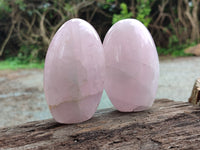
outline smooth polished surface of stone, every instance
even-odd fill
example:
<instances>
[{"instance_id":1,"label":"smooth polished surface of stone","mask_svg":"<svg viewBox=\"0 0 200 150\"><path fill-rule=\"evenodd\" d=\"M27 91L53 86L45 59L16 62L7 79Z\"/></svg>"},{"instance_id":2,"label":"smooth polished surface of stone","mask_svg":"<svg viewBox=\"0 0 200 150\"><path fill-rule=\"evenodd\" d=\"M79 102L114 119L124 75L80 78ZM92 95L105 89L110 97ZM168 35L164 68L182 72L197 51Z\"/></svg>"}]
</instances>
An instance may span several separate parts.
<instances>
[{"instance_id":1,"label":"smooth polished surface of stone","mask_svg":"<svg viewBox=\"0 0 200 150\"><path fill-rule=\"evenodd\" d=\"M106 70L105 85L105 89L107 93L109 98L114 106L120 111L124 112L141 111L147 109L152 106L156 93L158 83L159 73L159 63L158 56L154 42L151 35L147 29L142 23L135 19L125 19L118 22L112 26L106 35L103 44L105 55Z\"/></svg>"},{"instance_id":2,"label":"smooth polished surface of stone","mask_svg":"<svg viewBox=\"0 0 200 150\"><path fill-rule=\"evenodd\" d=\"M44 89L47 102L52 115L57 122L69 124L74 123L82 122L90 119L95 112L102 96L104 80L105 70L105 63L103 47L100 39L94 28L87 22L83 20L79 19L71 19L62 25L53 38L49 46L45 61L44 80Z\"/></svg>"}]
</instances>

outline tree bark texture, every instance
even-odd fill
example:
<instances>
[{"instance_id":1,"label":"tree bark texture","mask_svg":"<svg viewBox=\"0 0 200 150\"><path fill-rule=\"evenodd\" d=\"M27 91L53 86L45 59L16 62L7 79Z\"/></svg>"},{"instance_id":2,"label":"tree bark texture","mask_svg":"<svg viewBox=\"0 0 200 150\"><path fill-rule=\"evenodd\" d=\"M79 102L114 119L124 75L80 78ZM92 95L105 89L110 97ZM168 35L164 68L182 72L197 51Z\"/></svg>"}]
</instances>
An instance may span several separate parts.
<instances>
[{"instance_id":1,"label":"tree bark texture","mask_svg":"<svg viewBox=\"0 0 200 150\"><path fill-rule=\"evenodd\" d=\"M81 149L102 150L106 150L110 149L117 150L144 150L187 149L199 149L200 135L200 108L189 103L185 102L176 102L169 100L164 99L160 100L156 100L152 108L146 111L129 113L122 113L112 109L107 109L99 111L95 114L93 118L83 123L71 125L65 125L57 123L52 119L48 120L38 121L28 123L17 126L0 129L0 150L7 149L11 150L18 149L54 149L58 150L62 149L77 150Z\"/></svg>"},{"instance_id":2,"label":"tree bark texture","mask_svg":"<svg viewBox=\"0 0 200 150\"><path fill-rule=\"evenodd\" d=\"M200 78L195 81L191 95L190 99L189 97L189 102L195 105L196 105L200 106Z\"/></svg>"}]
</instances>

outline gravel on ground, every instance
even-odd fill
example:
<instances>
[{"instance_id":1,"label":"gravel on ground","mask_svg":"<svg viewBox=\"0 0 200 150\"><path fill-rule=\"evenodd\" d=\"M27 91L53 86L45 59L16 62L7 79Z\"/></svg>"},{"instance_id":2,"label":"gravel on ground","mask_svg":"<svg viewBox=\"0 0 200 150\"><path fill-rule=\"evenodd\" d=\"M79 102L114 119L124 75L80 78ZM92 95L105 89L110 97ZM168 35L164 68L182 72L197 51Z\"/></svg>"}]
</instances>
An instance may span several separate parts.
<instances>
[{"instance_id":1,"label":"gravel on ground","mask_svg":"<svg viewBox=\"0 0 200 150\"><path fill-rule=\"evenodd\" d=\"M43 89L43 70L33 69L30 70L26 69L24 70L4 70L0 71L0 121L0 127L12 126L31 121L46 119L51 118L51 115L49 111L46 103L44 94ZM182 58L170 58L160 59L160 73L159 84L156 98L159 99L163 98L172 99L176 101L187 101L191 93L193 85L196 79L200 77L200 57L184 57ZM112 105L104 91L101 102L98 109L112 107Z\"/></svg>"}]
</instances>

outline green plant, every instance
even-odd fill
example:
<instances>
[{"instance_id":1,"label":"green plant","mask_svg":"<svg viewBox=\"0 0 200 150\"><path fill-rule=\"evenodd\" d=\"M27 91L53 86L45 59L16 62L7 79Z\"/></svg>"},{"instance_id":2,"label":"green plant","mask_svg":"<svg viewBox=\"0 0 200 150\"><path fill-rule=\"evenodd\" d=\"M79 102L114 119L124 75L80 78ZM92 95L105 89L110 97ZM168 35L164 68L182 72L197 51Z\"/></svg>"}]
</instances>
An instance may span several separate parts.
<instances>
[{"instance_id":1,"label":"green plant","mask_svg":"<svg viewBox=\"0 0 200 150\"><path fill-rule=\"evenodd\" d=\"M103 10L110 11L108 12L113 12L113 7L112 7L115 1L116 0L107 0L104 2L98 2L98 4L97 4L99 8L101 8Z\"/></svg>"},{"instance_id":2,"label":"green plant","mask_svg":"<svg viewBox=\"0 0 200 150\"><path fill-rule=\"evenodd\" d=\"M20 10L25 11L26 9L26 5L23 0L15 0L15 2L18 6Z\"/></svg>"},{"instance_id":3,"label":"green plant","mask_svg":"<svg viewBox=\"0 0 200 150\"><path fill-rule=\"evenodd\" d=\"M136 9L137 7L137 12L136 19L140 20L147 28L148 26L151 21L150 13L151 11L151 5L150 5L152 0L137 0L137 4Z\"/></svg>"},{"instance_id":4,"label":"green plant","mask_svg":"<svg viewBox=\"0 0 200 150\"><path fill-rule=\"evenodd\" d=\"M179 45L179 41L176 35L172 35L169 39L169 42L168 47L174 47L175 45Z\"/></svg>"},{"instance_id":5,"label":"green plant","mask_svg":"<svg viewBox=\"0 0 200 150\"><path fill-rule=\"evenodd\" d=\"M22 63L27 64L25 63L30 63L34 62L35 63L40 61L39 57L39 53L38 46L36 45L22 45L20 48L19 53L18 51L17 59Z\"/></svg>"},{"instance_id":6,"label":"green plant","mask_svg":"<svg viewBox=\"0 0 200 150\"><path fill-rule=\"evenodd\" d=\"M179 44L181 45L177 44L172 46L171 44L171 47L165 48L157 47L157 51L159 55L165 55L163 56L169 55L175 57L191 56L193 55L191 54L187 54L183 51L187 48L193 46L197 44L196 42L192 42L194 43L186 44Z\"/></svg>"},{"instance_id":7,"label":"green plant","mask_svg":"<svg viewBox=\"0 0 200 150\"><path fill-rule=\"evenodd\" d=\"M121 3L120 6L121 9L120 14L114 14L112 20L112 24L113 24L119 21L120 20L132 17L133 15L133 13L132 12L128 12L127 4L125 3Z\"/></svg>"},{"instance_id":8,"label":"green plant","mask_svg":"<svg viewBox=\"0 0 200 150\"><path fill-rule=\"evenodd\" d=\"M148 27L158 47L159 54L163 55L184 56L183 49L190 45L195 41L199 41L200 34L198 24L200 17L198 8L200 1L196 0L192 1L192 6L188 4L191 0L178 1L138 0L127 1L117 0L106 0L102 1L80 0L69 1L65 0L44 0L40 1L16 0L0 0L0 55L1 59L11 58L15 58L22 63L39 62L44 59L49 43L59 27L68 19L78 17L86 20L93 25L103 40L108 29L116 22L122 19L131 18L135 18L139 20L147 27Z\"/></svg>"},{"instance_id":9,"label":"green plant","mask_svg":"<svg viewBox=\"0 0 200 150\"><path fill-rule=\"evenodd\" d=\"M12 11L10 7L9 6L8 2L4 0L0 0L0 14L4 13L1 11L7 12L11 12Z\"/></svg>"}]
</instances>

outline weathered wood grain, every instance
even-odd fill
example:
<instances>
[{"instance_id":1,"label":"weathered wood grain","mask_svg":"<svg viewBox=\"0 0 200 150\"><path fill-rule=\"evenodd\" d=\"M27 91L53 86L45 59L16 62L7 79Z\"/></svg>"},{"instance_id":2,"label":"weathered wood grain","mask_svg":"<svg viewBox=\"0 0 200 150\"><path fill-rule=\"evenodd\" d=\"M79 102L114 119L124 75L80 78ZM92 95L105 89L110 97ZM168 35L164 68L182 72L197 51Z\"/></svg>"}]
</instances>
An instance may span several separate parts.
<instances>
[{"instance_id":1,"label":"weathered wood grain","mask_svg":"<svg viewBox=\"0 0 200 150\"><path fill-rule=\"evenodd\" d=\"M13 127L5 128L0 129L0 150L7 149L53 149L58 150L62 149L77 150L81 149L96 150L106 150L110 149L117 150L145 150L182 149L195 150L200 148L200 108L192 105L186 102L176 102L164 99L160 100L156 100L152 108L148 111L133 113L121 113L112 109L108 109L97 112L93 118L83 123L72 125L64 125L57 123L52 119L48 120L32 122Z\"/></svg>"},{"instance_id":2,"label":"weathered wood grain","mask_svg":"<svg viewBox=\"0 0 200 150\"><path fill-rule=\"evenodd\" d=\"M193 104L196 105L200 106L200 78L196 80L193 87L192 91L191 96L188 101Z\"/></svg>"}]
</instances>

